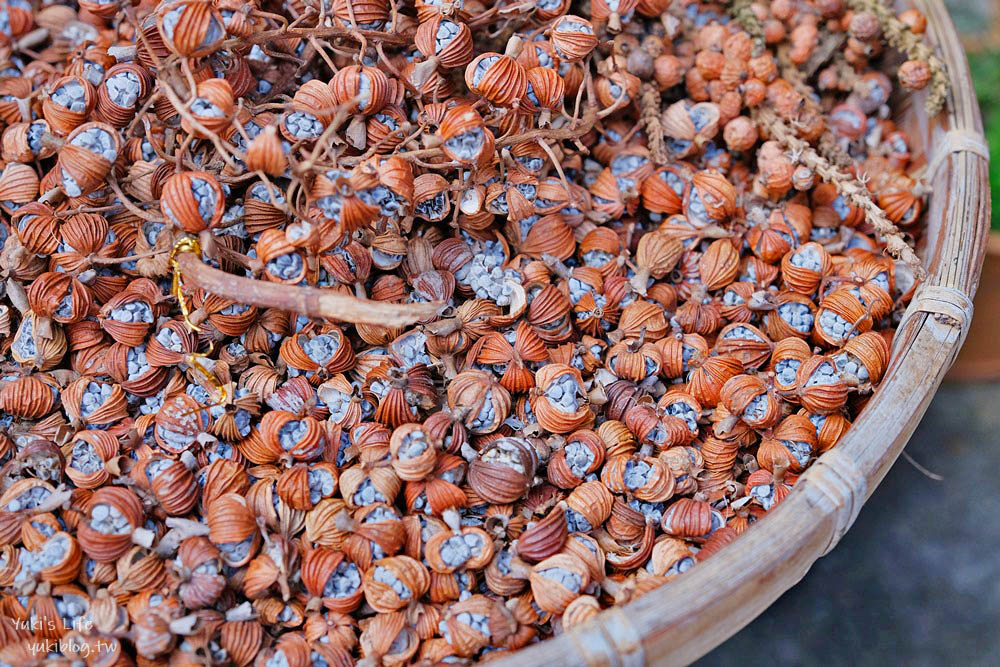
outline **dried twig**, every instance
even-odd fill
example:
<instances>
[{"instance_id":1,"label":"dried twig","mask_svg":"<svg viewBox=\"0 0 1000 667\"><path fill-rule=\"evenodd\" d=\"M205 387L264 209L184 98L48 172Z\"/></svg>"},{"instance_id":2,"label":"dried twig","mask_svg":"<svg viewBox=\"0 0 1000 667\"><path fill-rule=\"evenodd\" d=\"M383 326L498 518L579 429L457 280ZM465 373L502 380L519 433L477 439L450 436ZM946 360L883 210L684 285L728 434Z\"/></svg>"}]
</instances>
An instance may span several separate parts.
<instances>
[{"instance_id":1,"label":"dried twig","mask_svg":"<svg viewBox=\"0 0 1000 667\"><path fill-rule=\"evenodd\" d=\"M645 82L640 92L640 120L643 125L648 137L652 157L654 162L658 165L666 164L668 157L664 141L664 133L660 118L660 92L654 83Z\"/></svg>"},{"instance_id":2,"label":"dried twig","mask_svg":"<svg viewBox=\"0 0 1000 667\"><path fill-rule=\"evenodd\" d=\"M178 265L183 275L185 286L201 288L208 292L235 302L248 304L263 308L275 308L298 313L311 317L393 327L402 327L435 316L444 305L438 302L428 303L401 304L361 299L336 292L312 287L290 286L236 276L204 264L195 252L183 252L177 255Z\"/></svg>"},{"instance_id":3,"label":"dried twig","mask_svg":"<svg viewBox=\"0 0 1000 667\"><path fill-rule=\"evenodd\" d=\"M811 169L827 182L832 183L837 189L839 193L864 212L867 223L884 238L889 253L909 266L921 280L926 277L926 272L920 260L904 239L898 228L888 218L885 213L873 200L867 188L854 177L836 167L821 155L809 144L796 136L795 132L770 109L764 108L754 111L758 125L766 127L770 136L797 157L800 162Z\"/></svg>"}]
</instances>

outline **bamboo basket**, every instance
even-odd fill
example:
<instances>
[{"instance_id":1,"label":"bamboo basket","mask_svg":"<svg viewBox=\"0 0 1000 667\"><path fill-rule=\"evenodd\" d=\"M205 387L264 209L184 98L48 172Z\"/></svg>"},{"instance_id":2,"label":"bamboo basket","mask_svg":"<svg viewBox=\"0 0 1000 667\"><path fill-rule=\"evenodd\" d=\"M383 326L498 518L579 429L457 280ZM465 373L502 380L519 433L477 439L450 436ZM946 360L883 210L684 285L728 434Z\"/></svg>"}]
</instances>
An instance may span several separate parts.
<instances>
[{"instance_id":1,"label":"bamboo basket","mask_svg":"<svg viewBox=\"0 0 1000 667\"><path fill-rule=\"evenodd\" d=\"M500 667L682 665L702 657L751 621L806 574L813 563L838 543L908 441L964 341L972 315L971 299L978 285L987 244L990 213L988 161L982 148L982 122L963 47L941 0L917 0L911 4L922 10L928 19L927 37L948 67L953 87L944 110L932 119L923 110L924 94L910 95L896 104L896 122L910 134L915 159L931 165L927 226L920 251L930 276L914 297L895 336L890 366L882 383L842 442L819 458L800 478L787 498L733 544L679 578L626 605L605 610L592 621L494 662Z\"/></svg>"}]
</instances>

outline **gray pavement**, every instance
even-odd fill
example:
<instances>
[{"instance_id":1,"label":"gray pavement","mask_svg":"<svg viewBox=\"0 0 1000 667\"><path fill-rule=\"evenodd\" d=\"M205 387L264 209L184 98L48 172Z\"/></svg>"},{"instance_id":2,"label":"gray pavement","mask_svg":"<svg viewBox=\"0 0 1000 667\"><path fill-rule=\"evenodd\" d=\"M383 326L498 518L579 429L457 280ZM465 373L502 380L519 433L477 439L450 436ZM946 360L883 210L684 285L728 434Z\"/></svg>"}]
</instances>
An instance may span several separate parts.
<instances>
[{"instance_id":1,"label":"gray pavement","mask_svg":"<svg viewBox=\"0 0 1000 667\"><path fill-rule=\"evenodd\" d=\"M803 580L752 623L697 664L706 667L717 665L871 666L894 665L1000 665L1000 383L943 385L906 449L915 460L945 478L941 481L930 480L901 457L862 511L855 525L831 554L817 562Z\"/></svg>"}]
</instances>

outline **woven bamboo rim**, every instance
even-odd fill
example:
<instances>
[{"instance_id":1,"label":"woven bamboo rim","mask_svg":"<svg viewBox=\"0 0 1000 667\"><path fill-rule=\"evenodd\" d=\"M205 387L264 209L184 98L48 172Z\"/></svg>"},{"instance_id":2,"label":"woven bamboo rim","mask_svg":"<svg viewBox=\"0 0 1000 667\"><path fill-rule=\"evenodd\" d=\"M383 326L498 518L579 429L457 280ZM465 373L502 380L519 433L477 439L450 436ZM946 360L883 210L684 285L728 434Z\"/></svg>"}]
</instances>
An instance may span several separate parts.
<instances>
[{"instance_id":1,"label":"woven bamboo rim","mask_svg":"<svg viewBox=\"0 0 1000 667\"><path fill-rule=\"evenodd\" d=\"M863 505L900 454L961 347L971 319L971 299L977 288L986 249L990 215L988 159L970 148L984 131L963 47L941 0L916 0L910 3L923 11L928 19L927 36L947 65L953 86L945 108L935 119L923 112L923 95L910 96L897 105L897 121L909 134L917 156L922 146L925 160L934 167L922 255L929 274L925 288L915 296L896 334L890 368L876 393L839 445L825 454L800 478L787 498L735 543L676 580L624 606L606 610L587 623L495 662L499 667L683 665L700 658L747 624L802 578L817 559L830 551L849 529Z\"/></svg>"}]
</instances>

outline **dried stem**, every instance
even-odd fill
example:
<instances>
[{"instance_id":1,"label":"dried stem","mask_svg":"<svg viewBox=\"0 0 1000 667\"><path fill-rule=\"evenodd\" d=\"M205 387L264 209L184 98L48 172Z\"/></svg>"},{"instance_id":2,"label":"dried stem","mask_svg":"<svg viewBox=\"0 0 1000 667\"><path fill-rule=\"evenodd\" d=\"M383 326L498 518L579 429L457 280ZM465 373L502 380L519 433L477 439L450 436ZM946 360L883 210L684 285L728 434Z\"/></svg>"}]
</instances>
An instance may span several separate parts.
<instances>
[{"instance_id":1,"label":"dried stem","mask_svg":"<svg viewBox=\"0 0 1000 667\"><path fill-rule=\"evenodd\" d=\"M818 98L814 89L808 84L806 74L790 61L787 47L778 47L777 52L777 58L780 65L782 78L792 85L795 89L804 99L806 104L815 106L814 99ZM828 128L823 133L818 142L819 153L836 166L842 169L847 169L853 164L853 160L839 145L832 131Z\"/></svg>"},{"instance_id":2,"label":"dried stem","mask_svg":"<svg viewBox=\"0 0 1000 667\"><path fill-rule=\"evenodd\" d=\"M871 195L865 186L855 178L834 166L810 145L796 136L795 132L787 125L770 109L764 108L754 111L759 126L766 127L771 137L796 156L800 162L810 168L826 181L834 185L839 193L864 212L867 223L885 239L886 247L890 254L907 264L921 280L926 277L926 271L911 247L907 244L898 228L890 221L883 210L872 200Z\"/></svg>"},{"instance_id":3,"label":"dried stem","mask_svg":"<svg viewBox=\"0 0 1000 667\"><path fill-rule=\"evenodd\" d=\"M653 160L658 165L663 165L667 163L668 157L665 146L663 129L660 118L661 111L660 106L660 92L654 83L647 82L642 85L640 96L640 120L647 134Z\"/></svg>"},{"instance_id":4,"label":"dried stem","mask_svg":"<svg viewBox=\"0 0 1000 667\"><path fill-rule=\"evenodd\" d=\"M302 28L288 27L254 33L248 36L230 39L223 43L222 48L229 48L246 45L270 43L277 40L293 38L297 37L307 39L311 37L320 39L331 38L345 38L357 41L365 40L399 46L409 45L410 40L404 35L378 31L332 27L318 27ZM352 4L348 3L349 9Z\"/></svg>"},{"instance_id":5,"label":"dried stem","mask_svg":"<svg viewBox=\"0 0 1000 667\"><path fill-rule=\"evenodd\" d=\"M194 253L184 252L177 255L177 261L183 276L185 286L199 287L212 294L241 303L249 304L262 308L277 308L302 314L311 317L393 327L401 327L434 317L445 304L439 303L399 304L361 299L327 290L311 287L292 286L240 277L208 266Z\"/></svg>"},{"instance_id":6,"label":"dried stem","mask_svg":"<svg viewBox=\"0 0 1000 667\"><path fill-rule=\"evenodd\" d=\"M565 128L536 129L524 133L500 138L495 141L498 148L540 140L548 142L577 139L588 133L597 120L598 114L596 106L589 106L579 124ZM443 151L439 146L396 153L392 156L415 161L444 156ZM340 163L345 166L352 166L362 161L362 156L353 156L340 159ZM424 166L437 167L442 165L431 164Z\"/></svg>"}]
</instances>

